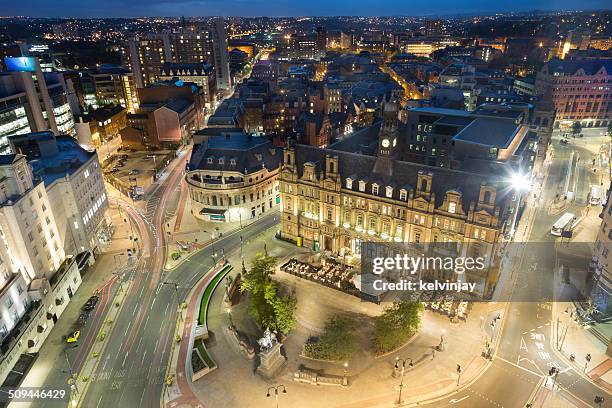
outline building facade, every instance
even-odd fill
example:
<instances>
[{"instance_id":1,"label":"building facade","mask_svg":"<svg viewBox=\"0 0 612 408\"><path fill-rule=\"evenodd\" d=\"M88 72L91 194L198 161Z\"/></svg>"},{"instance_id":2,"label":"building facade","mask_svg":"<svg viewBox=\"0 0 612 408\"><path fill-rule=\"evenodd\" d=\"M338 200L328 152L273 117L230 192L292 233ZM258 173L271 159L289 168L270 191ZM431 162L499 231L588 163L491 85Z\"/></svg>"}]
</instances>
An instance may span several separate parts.
<instances>
[{"instance_id":1,"label":"building facade","mask_svg":"<svg viewBox=\"0 0 612 408\"><path fill-rule=\"evenodd\" d=\"M537 74L535 86L537 96L550 93L556 110L555 127L570 127L577 121L584 127L607 127L612 121L612 60L586 60L580 61L555 59L548 62Z\"/></svg>"},{"instance_id":2,"label":"building facade","mask_svg":"<svg viewBox=\"0 0 612 408\"><path fill-rule=\"evenodd\" d=\"M25 59L26 68L14 68L0 74L0 154L9 152L8 136L38 131L50 130L57 134L61 133L74 134L74 120L68 100L66 85L63 77L59 72L43 73L37 58L21 57L20 60Z\"/></svg>"},{"instance_id":3,"label":"building facade","mask_svg":"<svg viewBox=\"0 0 612 408\"><path fill-rule=\"evenodd\" d=\"M325 251L337 256L361 255L361 244L367 241L427 243L444 242L458 244L465 253L488 257L492 265L485 276L471 277L477 285L479 296L489 296L497 282L500 244L514 229L520 198L508 188L508 182L502 177L489 173L459 171L416 164L401 160L402 145L407 143L394 118L387 116L382 123L323 149L302 145L293 145L285 149L284 158L279 177L281 198L281 237L317 251ZM434 277L444 279L453 277L440 275Z\"/></svg>"},{"instance_id":4,"label":"building facade","mask_svg":"<svg viewBox=\"0 0 612 408\"><path fill-rule=\"evenodd\" d=\"M263 137L251 137L239 129L209 128L197 133L198 142L194 148L186 177L193 216L199 218L214 221L241 222L249 220L275 208L280 200L278 189L278 170L282 157L282 151L274 147L268 139Z\"/></svg>"},{"instance_id":5,"label":"building facade","mask_svg":"<svg viewBox=\"0 0 612 408\"><path fill-rule=\"evenodd\" d=\"M602 223L596 239L593 256L594 274L594 284L591 296L593 302L601 312L607 315L612 314L612 212L612 188L608 192L607 204L604 207L602 213Z\"/></svg>"},{"instance_id":6,"label":"building facade","mask_svg":"<svg viewBox=\"0 0 612 408\"><path fill-rule=\"evenodd\" d=\"M10 140L14 150L24 155L35 177L42 180L59 239L64 253L75 256L86 251L95 255L99 252L100 244L109 240L107 215L108 201L97 153L87 151L80 146L75 139L69 136L55 136L49 132L42 132L25 135L13 136Z\"/></svg>"}]
</instances>

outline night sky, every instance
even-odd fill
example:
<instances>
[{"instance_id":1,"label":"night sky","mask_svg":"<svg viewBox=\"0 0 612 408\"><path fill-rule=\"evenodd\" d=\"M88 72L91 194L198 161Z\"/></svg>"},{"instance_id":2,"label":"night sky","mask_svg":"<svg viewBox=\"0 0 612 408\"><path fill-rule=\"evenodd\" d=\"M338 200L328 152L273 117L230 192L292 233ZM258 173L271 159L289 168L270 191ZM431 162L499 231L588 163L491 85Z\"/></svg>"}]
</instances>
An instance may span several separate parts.
<instances>
[{"instance_id":1,"label":"night sky","mask_svg":"<svg viewBox=\"0 0 612 408\"><path fill-rule=\"evenodd\" d=\"M124 17L147 16L208 16L212 15L235 16L297 16L362 15L366 16L387 15L429 16L470 13L474 14L496 12L539 10L574 10L579 6L582 10L609 9L609 0L501 0L472 0L468 1L446 0L287 0L102 0L1 0L0 15L7 16L21 15L35 17Z\"/></svg>"}]
</instances>

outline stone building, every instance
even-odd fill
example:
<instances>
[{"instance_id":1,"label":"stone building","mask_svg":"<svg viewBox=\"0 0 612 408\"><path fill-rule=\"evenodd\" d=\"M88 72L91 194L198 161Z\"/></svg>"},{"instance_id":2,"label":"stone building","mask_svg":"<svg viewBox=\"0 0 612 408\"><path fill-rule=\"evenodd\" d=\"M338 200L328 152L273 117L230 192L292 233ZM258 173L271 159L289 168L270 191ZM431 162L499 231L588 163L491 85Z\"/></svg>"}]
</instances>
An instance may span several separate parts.
<instances>
[{"instance_id":1,"label":"stone building","mask_svg":"<svg viewBox=\"0 0 612 408\"><path fill-rule=\"evenodd\" d=\"M196 142L189 165L189 170L186 176L193 216L212 221L224 221L241 222L251 219L276 207L279 202L278 182L277 178L279 166L282 159L282 151L274 147L268 138L247 136L240 128L209 128L199 131L194 137Z\"/></svg>"},{"instance_id":2,"label":"stone building","mask_svg":"<svg viewBox=\"0 0 612 408\"><path fill-rule=\"evenodd\" d=\"M409 162L403 156L407 135L400 127L397 120L397 110L385 109L384 120L323 149L304 145L291 145L285 149L280 173L281 217L281 238L334 256L360 255L362 243L367 241L427 243L456 243L464 254L488 257L491 266L483 276L471 276L481 297L491 295L499 273L500 248L505 238L511 237L517 222L521 197L506 175L510 163L482 162L480 171L462 171ZM440 275L435 278L452 278Z\"/></svg>"}]
</instances>

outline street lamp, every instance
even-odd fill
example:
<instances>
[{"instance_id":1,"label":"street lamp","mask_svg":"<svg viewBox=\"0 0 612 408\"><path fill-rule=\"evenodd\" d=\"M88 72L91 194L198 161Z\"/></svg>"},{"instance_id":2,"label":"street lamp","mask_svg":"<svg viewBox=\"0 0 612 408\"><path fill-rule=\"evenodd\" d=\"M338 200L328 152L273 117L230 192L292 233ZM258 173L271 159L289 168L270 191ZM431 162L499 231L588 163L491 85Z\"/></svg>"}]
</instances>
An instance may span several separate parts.
<instances>
[{"instance_id":1,"label":"street lamp","mask_svg":"<svg viewBox=\"0 0 612 408\"><path fill-rule=\"evenodd\" d=\"M445 338L446 330L444 329L442 329L440 337L440 342L438 346L439 351L444 351L445 342Z\"/></svg>"},{"instance_id":2,"label":"street lamp","mask_svg":"<svg viewBox=\"0 0 612 408\"><path fill-rule=\"evenodd\" d=\"M268 388L266 396L267 398L271 397L271 392L269 391L273 390L274 392L275 400L275 404L276 408L280 407L279 406L278 398L280 389L282 394L287 394L287 392L285 386L281 384L281 385L276 386L272 386Z\"/></svg>"},{"instance_id":3,"label":"street lamp","mask_svg":"<svg viewBox=\"0 0 612 408\"><path fill-rule=\"evenodd\" d=\"M407 359L401 359L398 357L396 357L396 361L394 366L396 370L400 368L401 365L401 378L399 388L399 392L398 399L396 402L397 405L400 405L402 402L402 391L405 385L404 384L404 379L405 369L407 361ZM408 364L408 365L411 369L413 366L413 362L411 358L410 357Z\"/></svg>"},{"instance_id":4,"label":"street lamp","mask_svg":"<svg viewBox=\"0 0 612 408\"><path fill-rule=\"evenodd\" d=\"M63 352L68 368L71 380L73 381L73 385L72 383L71 386L74 385L74 389L75 389L78 394L79 392L77 385L76 379L72 370L72 367L70 363L66 352L77 348L80 346L77 344L75 344L70 347L65 348L64 347Z\"/></svg>"}]
</instances>

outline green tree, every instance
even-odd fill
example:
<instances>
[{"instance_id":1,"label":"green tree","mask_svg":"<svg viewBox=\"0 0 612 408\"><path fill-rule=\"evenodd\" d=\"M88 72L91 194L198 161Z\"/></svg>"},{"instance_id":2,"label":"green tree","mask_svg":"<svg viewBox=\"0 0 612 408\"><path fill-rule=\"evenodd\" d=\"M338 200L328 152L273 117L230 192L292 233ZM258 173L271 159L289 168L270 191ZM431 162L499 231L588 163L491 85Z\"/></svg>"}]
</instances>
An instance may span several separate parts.
<instances>
[{"instance_id":1,"label":"green tree","mask_svg":"<svg viewBox=\"0 0 612 408\"><path fill-rule=\"evenodd\" d=\"M576 135L580 133L582 130L582 126L580 122L574 122L572 125L572 134Z\"/></svg>"},{"instance_id":2,"label":"green tree","mask_svg":"<svg viewBox=\"0 0 612 408\"><path fill-rule=\"evenodd\" d=\"M259 327L263 329L269 328L285 335L295 326L295 319L294 314L297 303L296 299L289 296L279 296L277 285L271 278L276 264L276 258L258 253L252 263L251 268L244 273L240 288L241 292L248 292L250 296L249 312Z\"/></svg>"},{"instance_id":3,"label":"green tree","mask_svg":"<svg viewBox=\"0 0 612 408\"><path fill-rule=\"evenodd\" d=\"M315 342L308 343L304 345L304 352L306 356L313 358L328 360L349 360L356 350L356 344L352 330L353 326L352 321L345 317L334 315L325 323L324 332Z\"/></svg>"},{"instance_id":4,"label":"green tree","mask_svg":"<svg viewBox=\"0 0 612 408\"><path fill-rule=\"evenodd\" d=\"M375 318L375 344L377 352L382 353L388 352L402 345L417 331L420 326L421 318L421 313L423 309L423 305L419 302L397 301L390 307L385 309L381 315Z\"/></svg>"}]
</instances>

